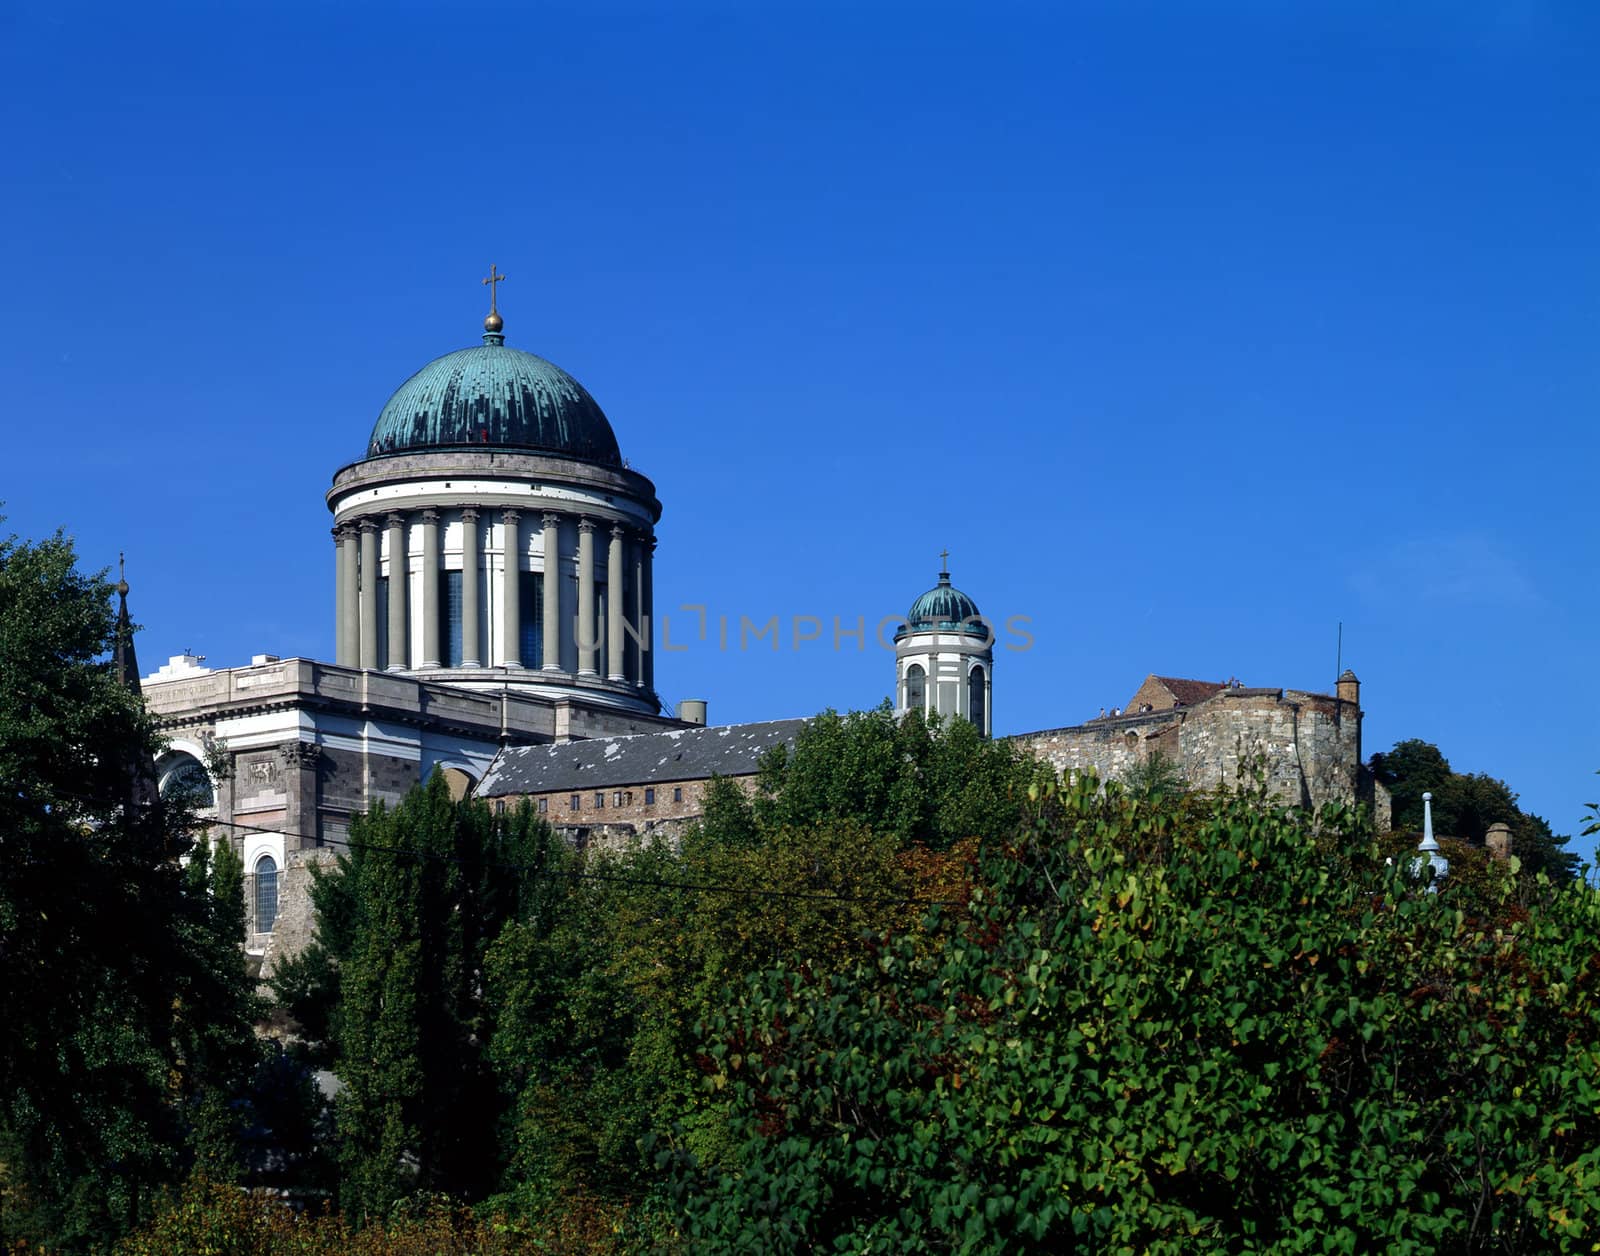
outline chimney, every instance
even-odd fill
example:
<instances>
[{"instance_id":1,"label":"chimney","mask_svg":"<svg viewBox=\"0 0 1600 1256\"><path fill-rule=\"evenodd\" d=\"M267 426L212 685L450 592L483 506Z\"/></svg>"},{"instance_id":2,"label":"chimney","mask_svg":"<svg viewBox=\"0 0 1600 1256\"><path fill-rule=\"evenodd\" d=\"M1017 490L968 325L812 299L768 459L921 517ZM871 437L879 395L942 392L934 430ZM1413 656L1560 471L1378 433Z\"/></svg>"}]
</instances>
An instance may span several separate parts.
<instances>
[{"instance_id":1,"label":"chimney","mask_svg":"<svg viewBox=\"0 0 1600 1256\"><path fill-rule=\"evenodd\" d=\"M1504 822L1497 822L1490 825L1485 836L1485 845L1491 857L1498 860L1506 860L1512 852L1512 833L1509 825Z\"/></svg>"},{"instance_id":2,"label":"chimney","mask_svg":"<svg viewBox=\"0 0 1600 1256\"><path fill-rule=\"evenodd\" d=\"M707 721L707 704L705 700L686 699L678 704L677 715L680 721L690 724L705 726Z\"/></svg>"},{"instance_id":3,"label":"chimney","mask_svg":"<svg viewBox=\"0 0 1600 1256\"><path fill-rule=\"evenodd\" d=\"M1346 668L1337 679L1336 697L1341 701L1350 703L1359 709L1360 695L1360 682L1352 670Z\"/></svg>"}]
</instances>

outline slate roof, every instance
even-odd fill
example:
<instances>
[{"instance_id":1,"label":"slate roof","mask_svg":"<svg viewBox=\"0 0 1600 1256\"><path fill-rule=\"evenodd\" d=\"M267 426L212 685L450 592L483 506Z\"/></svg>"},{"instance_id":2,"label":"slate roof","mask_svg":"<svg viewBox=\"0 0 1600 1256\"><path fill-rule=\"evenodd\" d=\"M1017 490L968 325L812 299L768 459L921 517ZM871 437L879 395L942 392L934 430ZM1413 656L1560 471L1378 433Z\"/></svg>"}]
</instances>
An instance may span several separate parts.
<instances>
[{"instance_id":1,"label":"slate roof","mask_svg":"<svg viewBox=\"0 0 1600 1256\"><path fill-rule=\"evenodd\" d=\"M740 776L754 774L763 755L778 745L791 745L808 719L792 719L767 722L688 729L538 746L502 748L476 789L476 796L485 798L553 793L620 786L707 779L713 775Z\"/></svg>"}]
</instances>

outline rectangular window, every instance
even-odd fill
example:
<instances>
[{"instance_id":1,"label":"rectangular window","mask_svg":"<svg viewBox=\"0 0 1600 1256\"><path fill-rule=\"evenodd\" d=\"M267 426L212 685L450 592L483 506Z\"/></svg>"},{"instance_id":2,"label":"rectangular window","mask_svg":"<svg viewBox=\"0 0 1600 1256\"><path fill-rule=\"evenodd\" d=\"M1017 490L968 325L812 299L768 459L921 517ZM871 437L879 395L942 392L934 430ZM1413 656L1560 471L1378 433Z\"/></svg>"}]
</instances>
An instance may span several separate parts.
<instances>
[{"instance_id":1,"label":"rectangular window","mask_svg":"<svg viewBox=\"0 0 1600 1256\"><path fill-rule=\"evenodd\" d=\"M548 809L548 799L542 797L538 799L537 806L537 811L540 813L546 813Z\"/></svg>"},{"instance_id":2,"label":"rectangular window","mask_svg":"<svg viewBox=\"0 0 1600 1256\"><path fill-rule=\"evenodd\" d=\"M597 791L594 796L594 805L596 809L603 809L605 804L605 796L603 791Z\"/></svg>"},{"instance_id":3,"label":"rectangular window","mask_svg":"<svg viewBox=\"0 0 1600 1256\"><path fill-rule=\"evenodd\" d=\"M683 792L681 787L674 787L673 792L673 802L677 803L681 803L683 799Z\"/></svg>"},{"instance_id":4,"label":"rectangular window","mask_svg":"<svg viewBox=\"0 0 1600 1256\"><path fill-rule=\"evenodd\" d=\"M615 791L613 797L613 806L618 807L623 806L623 796L622 791Z\"/></svg>"},{"instance_id":5,"label":"rectangular window","mask_svg":"<svg viewBox=\"0 0 1600 1256\"><path fill-rule=\"evenodd\" d=\"M380 575L377 579L377 609L376 622L377 652L376 667L381 670L388 666L389 577Z\"/></svg>"},{"instance_id":6,"label":"rectangular window","mask_svg":"<svg viewBox=\"0 0 1600 1256\"><path fill-rule=\"evenodd\" d=\"M458 570L449 570L442 573L443 578L439 585L439 614L442 631L442 663L449 667L460 667L463 659L462 594L462 572Z\"/></svg>"},{"instance_id":7,"label":"rectangular window","mask_svg":"<svg viewBox=\"0 0 1600 1256\"><path fill-rule=\"evenodd\" d=\"M504 799L497 799L495 803L495 813L502 816L505 812L506 806Z\"/></svg>"},{"instance_id":8,"label":"rectangular window","mask_svg":"<svg viewBox=\"0 0 1600 1256\"><path fill-rule=\"evenodd\" d=\"M523 665L531 669L543 666L543 574L536 572L519 572L518 584L519 596L519 658Z\"/></svg>"},{"instance_id":9,"label":"rectangular window","mask_svg":"<svg viewBox=\"0 0 1600 1256\"><path fill-rule=\"evenodd\" d=\"M581 796L577 794L570 795L570 810L576 812L581 810Z\"/></svg>"},{"instance_id":10,"label":"rectangular window","mask_svg":"<svg viewBox=\"0 0 1600 1256\"><path fill-rule=\"evenodd\" d=\"M647 806L655 804L655 790L652 788L646 788L644 792L644 801Z\"/></svg>"}]
</instances>

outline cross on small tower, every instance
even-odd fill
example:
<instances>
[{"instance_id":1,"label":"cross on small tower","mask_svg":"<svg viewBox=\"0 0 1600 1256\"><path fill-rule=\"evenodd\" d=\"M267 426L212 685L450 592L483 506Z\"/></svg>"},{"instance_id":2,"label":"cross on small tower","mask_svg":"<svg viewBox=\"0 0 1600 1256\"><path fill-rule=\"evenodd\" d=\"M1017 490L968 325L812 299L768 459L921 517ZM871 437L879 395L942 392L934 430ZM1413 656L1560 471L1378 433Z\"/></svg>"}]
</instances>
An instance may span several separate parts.
<instances>
[{"instance_id":1,"label":"cross on small tower","mask_svg":"<svg viewBox=\"0 0 1600 1256\"><path fill-rule=\"evenodd\" d=\"M491 287L491 314L497 313L497 286L499 282L503 282L507 277L502 274L497 274L497 265L491 264L491 276L484 279L480 282Z\"/></svg>"},{"instance_id":2,"label":"cross on small tower","mask_svg":"<svg viewBox=\"0 0 1600 1256\"><path fill-rule=\"evenodd\" d=\"M949 551L946 549L941 551L941 574L948 575L948 563Z\"/></svg>"}]
</instances>

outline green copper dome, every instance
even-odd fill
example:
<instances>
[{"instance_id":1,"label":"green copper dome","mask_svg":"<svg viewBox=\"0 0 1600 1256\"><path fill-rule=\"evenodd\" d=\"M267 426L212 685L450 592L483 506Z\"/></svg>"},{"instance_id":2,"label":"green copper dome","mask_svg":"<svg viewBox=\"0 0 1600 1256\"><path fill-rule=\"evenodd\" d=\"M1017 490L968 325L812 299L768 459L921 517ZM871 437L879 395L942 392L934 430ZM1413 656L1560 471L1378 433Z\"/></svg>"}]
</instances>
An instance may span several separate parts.
<instances>
[{"instance_id":1,"label":"green copper dome","mask_svg":"<svg viewBox=\"0 0 1600 1256\"><path fill-rule=\"evenodd\" d=\"M987 635L989 629L976 621L980 613L975 602L951 584L948 572L941 572L937 586L918 597L911 607L906 622L896 633L896 639L913 632L926 631L967 632L981 636Z\"/></svg>"},{"instance_id":2,"label":"green copper dome","mask_svg":"<svg viewBox=\"0 0 1600 1256\"><path fill-rule=\"evenodd\" d=\"M368 456L403 451L465 446L514 448L548 452L606 466L622 467L620 449L608 419L593 398L573 377L546 359L504 345L504 336L493 329L484 335L482 345L451 352L429 363L399 387L381 411L369 440Z\"/></svg>"}]
</instances>

